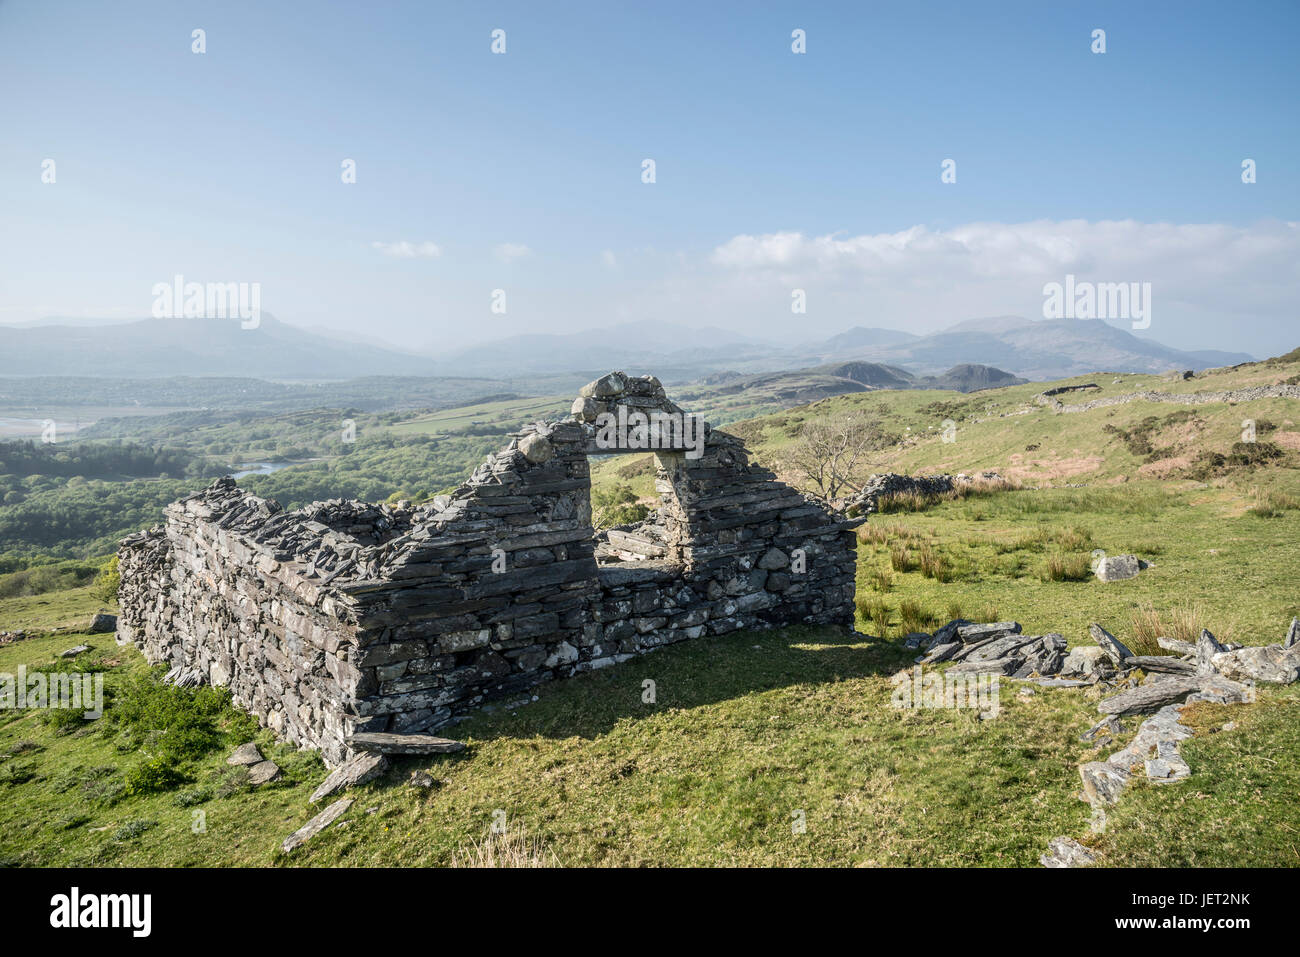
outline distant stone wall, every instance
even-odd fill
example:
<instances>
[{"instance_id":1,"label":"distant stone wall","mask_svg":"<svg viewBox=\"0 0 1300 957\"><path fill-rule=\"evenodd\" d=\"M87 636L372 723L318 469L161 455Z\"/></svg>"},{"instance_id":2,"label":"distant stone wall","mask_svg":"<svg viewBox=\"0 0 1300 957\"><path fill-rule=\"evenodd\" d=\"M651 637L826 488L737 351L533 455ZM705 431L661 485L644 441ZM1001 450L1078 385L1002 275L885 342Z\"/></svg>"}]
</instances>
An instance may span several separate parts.
<instances>
[{"instance_id":1,"label":"distant stone wall","mask_svg":"<svg viewBox=\"0 0 1300 957\"><path fill-rule=\"evenodd\" d=\"M662 501L652 521L622 531L622 547L613 550L591 527L589 455L638 449L608 446L610 415L633 412L681 415L655 379L612 373L585 387L569 420L528 425L501 451L490 456L454 494L417 509L326 501L292 513L240 490L229 478L168 508L166 526L128 539L119 553L122 576L119 638L137 643L151 661L169 663L174 679L230 686L236 702L295 743L320 749L331 765L349 757L348 736L359 731L414 732L432 730L489 699L514 696L542 682L600 668L678 640L800 622L852 626L856 521L839 518L753 464L739 439L707 427L655 433L656 484Z\"/></svg>"},{"instance_id":2,"label":"distant stone wall","mask_svg":"<svg viewBox=\"0 0 1300 957\"><path fill-rule=\"evenodd\" d=\"M991 482L1001 480L997 472L987 471L975 476L960 473L956 475L942 474L913 476L896 473L876 473L871 475L856 494L843 501L841 510L846 514L857 516L866 516L878 511L880 500L892 495L916 494L923 495L941 495L978 481Z\"/></svg>"},{"instance_id":3,"label":"distant stone wall","mask_svg":"<svg viewBox=\"0 0 1300 957\"><path fill-rule=\"evenodd\" d=\"M1089 411L1093 409L1141 401L1187 405L1249 402L1267 398L1285 398L1300 399L1300 386L1281 384L1277 385L1250 387L1246 389L1208 392L1176 393L1145 391L1095 399L1085 403L1075 404L1066 404L1053 397L1061 390L1050 390L1035 397L1037 404L1046 406L1056 413L1071 413Z\"/></svg>"}]
</instances>

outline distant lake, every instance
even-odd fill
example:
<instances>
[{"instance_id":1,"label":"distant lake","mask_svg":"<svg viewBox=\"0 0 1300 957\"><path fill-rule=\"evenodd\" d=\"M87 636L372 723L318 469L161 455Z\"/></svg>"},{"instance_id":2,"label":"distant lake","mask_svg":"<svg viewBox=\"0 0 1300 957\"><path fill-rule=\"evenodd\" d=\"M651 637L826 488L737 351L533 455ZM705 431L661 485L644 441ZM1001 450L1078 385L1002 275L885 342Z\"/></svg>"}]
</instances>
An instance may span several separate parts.
<instances>
[{"instance_id":1,"label":"distant lake","mask_svg":"<svg viewBox=\"0 0 1300 957\"><path fill-rule=\"evenodd\" d=\"M0 436L19 438L30 438L37 439L42 436L46 419L42 418L23 418L0 416ZM73 423L65 420L55 419L56 425L56 434L71 435L76 431Z\"/></svg>"},{"instance_id":2,"label":"distant lake","mask_svg":"<svg viewBox=\"0 0 1300 957\"><path fill-rule=\"evenodd\" d=\"M313 460L305 460L287 461L274 463L264 462L258 462L244 463L237 467L240 470L229 473L230 477L237 479L251 475L259 475L270 474L285 468L298 465Z\"/></svg>"}]
</instances>

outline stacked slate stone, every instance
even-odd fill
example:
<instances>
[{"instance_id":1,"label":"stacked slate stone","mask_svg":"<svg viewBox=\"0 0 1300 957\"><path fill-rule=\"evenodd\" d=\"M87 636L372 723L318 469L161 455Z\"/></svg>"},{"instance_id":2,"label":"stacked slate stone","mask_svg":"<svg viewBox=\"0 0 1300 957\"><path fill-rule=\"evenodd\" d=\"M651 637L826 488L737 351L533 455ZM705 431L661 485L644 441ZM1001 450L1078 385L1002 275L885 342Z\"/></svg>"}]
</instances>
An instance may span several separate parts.
<instances>
[{"instance_id":1,"label":"stacked slate stone","mask_svg":"<svg viewBox=\"0 0 1300 957\"><path fill-rule=\"evenodd\" d=\"M658 559L674 564L694 598L670 588L655 607L669 611L665 625L668 630L702 628L707 634L796 622L852 624L856 549L852 530L858 522L836 519L812 499L776 480L774 473L750 463L742 441L726 433L706 426L701 446L684 441L656 450L656 487L661 501L652 521L607 533L610 557ZM661 384L652 376L634 378L614 372L585 386L573 408L574 418L583 423L591 437L590 452L606 451L595 444L601 414L616 415L621 407L644 413L682 414L680 408L665 398ZM621 635L627 628L619 605L601 612ZM662 630L638 619L637 627L653 633ZM604 579L621 582L623 578L606 573ZM653 640L678 640L671 634Z\"/></svg>"},{"instance_id":2,"label":"stacked slate stone","mask_svg":"<svg viewBox=\"0 0 1300 957\"><path fill-rule=\"evenodd\" d=\"M867 515L878 511L880 499L899 494L940 495L953 491L957 487L979 480L992 481L1000 478L997 472L983 472L977 478L963 474L953 475L941 474L926 476L913 476L890 473L872 474L859 492L851 497L842 506L844 513L852 515Z\"/></svg>"},{"instance_id":3,"label":"stacked slate stone","mask_svg":"<svg viewBox=\"0 0 1300 957\"><path fill-rule=\"evenodd\" d=\"M355 664L372 677L367 697L355 705L367 731L411 732L431 729L489 698L508 696L573 669L583 643L589 608L598 595L590 512L590 482L583 430L573 423L540 423L521 430L503 451L491 456L387 562L380 578L343 584L339 589L351 599L360 623Z\"/></svg>"},{"instance_id":4,"label":"stacked slate stone","mask_svg":"<svg viewBox=\"0 0 1300 957\"><path fill-rule=\"evenodd\" d=\"M926 654L917 659L921 665L955 661L947 673L976 673L993 674L1020 679L1053 677L1062 671L1067 641L1057 632L1037 636L1023 635L1020 623L1012 621L979 624L959 619L950 622L935 632Z\"/></svg>"},{"instance_id":5,"label":"stacked slate stone","mask_svg":"<svg viewBox=\"0 0 1300 957\"><path fill-rule=\"evenodd\" d=\"M489 699L514 696L538 683L613 664L671 641L793 622L853 623L855 522L839 519L750 462L741 442L724 433L705 428L702 448L681 443L657 450L657 483L664 501L648 528L626 535L620 554L645 560L599 567L591 521L589 455L607 452L597 440L597 416L619 408L677 413L656 379L612 373L584 388L571 420L527 425L451 495L413 509L331 500L291 512L242 491L228 478L168 508L166 525L123 542L120 639L135 641L152 661L171 664L173 679L230 686L235 701L297 744L319 748L330 765L354 756L351 735L429 731Z\"/></svg>"},{"instance_id":6,"label":"stacked slate stone","mask_svg":"<svg viewBox=\"0 0 1300 957\"><path fill-rule=\"evenodd\" d=\"M295 513L287 515L275 504L241 492L230 479L222 479L208 489L168 507L166 525L127 539L118 550L121 576L118 640L136 642L151 662L169 664L168 680L184 686L206 683L230 688L233 700L292 743L320 749L329 762L345 759L344 739L355 729L349 706L363 693L361 672L348 661L355 643L355 617L321 584L324 566L308 571L284 541L297 541L305 529L326 528Z\"/></svg>"}]
</instances>

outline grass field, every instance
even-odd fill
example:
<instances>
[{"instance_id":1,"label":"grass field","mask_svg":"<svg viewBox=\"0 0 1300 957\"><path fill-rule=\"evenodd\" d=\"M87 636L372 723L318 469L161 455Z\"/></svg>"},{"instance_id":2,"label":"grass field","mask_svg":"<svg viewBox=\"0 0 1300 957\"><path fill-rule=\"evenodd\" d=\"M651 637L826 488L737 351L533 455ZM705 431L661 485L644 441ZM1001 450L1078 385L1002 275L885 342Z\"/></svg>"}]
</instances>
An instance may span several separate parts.
<instances>
[{"instance_id":1,"label":"grass field","mask_svg":"<svg viewBox=\"0 0 1300 957\"><path fill-rule=\"evenodd\" d=\"M1230 448L1245 413L1275 424L1270 434L1287 451L1298 409L1285 400L1195 409L1195 417L1162 424L1179 407L1139 404L1058 416L1030 402L1042 384L971 396L917 392L852 395L738 425L763 460L775 460L802 420L860 403L905 440L872 465L911 471L1008 469L1028 454L1022 488L874 515L859 533L858 633L798 627L686 642L600 672L539 688L531 705L477 714L452 732L469 746L457 756L400 760L386 777L360 788L344 820L286 859L279 843L317 810L306 798L327 772L317 757L279 744L228 706L210 717L202 744L174 765L183 778L155 792L130 791L157 742L111 717L138 692L144 661L106 636L54 635L0 646L0 672L54 663L56 653L84 639L118 697L107 718L80 726L12 710L0 718L0 862L12 865L288 865L472 863L488 850L563 865L1036 865L1050 838L1067 833L1093 846L1105 866L1295 865L1300 862L1300 686L1262 688L1255 704L1187 710L1198 736L1182 746L1193 775L1174 786L1134 783L1095 835L1080 791L1078 765L1107 755L1077 740L1096 719L1097 691L1001 685L998 717L981 721L974 710L892 708L890 676L912 665L900 635L953 617L1017 619L1033 634L1056 630L1077 646L1094 620L1127 641L1152 622L1205 625L1226 641L1276 643L1300 604L1291 571L1300 557L1300 489L1292 459L1196 479L1144 468L1153 454L1132 437L1147 416L1159 421L1142 433L1151 449ZM100 603L84 588L0 603L0 628L39 629L85 621ZM285 770L284 779L251 791L224 759L250 735ZM1136 553L1151 565L1132 581L1102 584L1086 573L1097 550ZM622 483L653 498L646 457L624 456L595 463L597 483ZM931 428L936 416L959 422L957 443L943 443ZM1106 389L1136 391L1145 377L1097 377ZM414 769L432 774L432 789L405 783ZM506 822L507 841L489 835L493 820ZM646 680L654 682L655 702L643 702Z\"/></svg>"},{"instance_id":2,"label":"grass field","mask_svg":"<svg viewBox=\"0 0 1300 957\"><path fill-rule=\"evenodd\" d=\"M410 434L437 435L458 434L481 434L502 435L515 430L525 423L558 417L568 412L573 400L554 397L520 397L515 399L493 401L432 412L426 415L414 417L387 427L387 431L397 435Z\"/></svg>"},{"instance_id":3,"label":"grass field","mask_svg":"<svg viewBox=\"0 0 1300 957\"><path fill-rule=\"evenodd\" d=\"M909 666L912 656L897 645L904 601L944 617L955 604L965 616L1015 617L1030 631L1058 630L1077 645L1093 619L1125 638L1127 617L1146 602L1164 612L1192 602L1213 630L1247 644L1277 641L1298 600L1275 564L1300 538L1300 512L1264 519L1246 513L1230 489L1166 493L1157 487L1006 492L879 519L888 541L861 544L859 596L889 607L889 641L866 619L855 637L815 628L744 634L678 645L622 666L541 689L531 706L476 716L454 732L471 746L460 756L402 761L385 779L359 789L345 829L330 831L286 860L278 843L313 813L306 797L327 772L316 757L255 736L287 778L254 791L232 782L223 758L248 735L235 711L219 746L183 766L188 780L161 794L125 795L113 787L148 750L127 749L109 724L63 734L30 712L0 724L0 857L14 864L445 864L470 858L498 812L505 811L508 832L529 836L546 858L564 864L1034 865L1051 836L1088 834L1089 808L1078 799L1078 764L1100 756L1076 739L1095 719L1095 693L1039 689L1024 698L1006 681L997 719L983 722L970 710L900 710L890 707L890 675ZM1203 735L1185 749L1194 777L1170 788L1136 785L1110 814L1106 834L1090 837L1109 865L1293 864L1300 847L1295 768L1300 691L1266 688L1255 705L1199 710ZM1048 544L1038 528L1152 556L1153 566L1130 582L1043 581L1036 568ZM50 662L58 651L86 639L116 685L146 667L134 649L117 649L110 637L63 634L0 647L0 672ZM885 593L871 582L894 540L932 541L962 574L943 584L915 570L894 573ZM46 597L48 621L74 619L93 604L76 590ZM413 769L429 769L439 784L429 791L404 783ZM641 703L644 680L655 681L656 704ZM197 810L204 811L205 833L192 833ZM1233 732L1209 733L1229 719L1240 725Z\"/></svg>"}]
</instances>

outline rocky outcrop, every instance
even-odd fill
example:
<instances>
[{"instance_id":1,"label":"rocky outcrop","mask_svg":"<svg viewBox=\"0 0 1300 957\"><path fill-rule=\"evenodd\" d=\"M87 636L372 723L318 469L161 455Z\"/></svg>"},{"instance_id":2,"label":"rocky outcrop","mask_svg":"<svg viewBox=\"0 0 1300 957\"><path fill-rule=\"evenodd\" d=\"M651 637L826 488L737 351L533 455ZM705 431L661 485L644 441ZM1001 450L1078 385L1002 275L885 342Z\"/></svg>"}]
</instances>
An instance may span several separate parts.
<instances>
[{"instance_id":1,"label":"rocky outcrop","mask_svg":"<svg viewBox=\"0 0 1300 957\"><path fill-rule=\"evenodd\" d=\"M169 681L229 686L234 700L281 736L302 747L318 748L331 767L355 757L367 735L408 735L431 731L489 700L513 697L538 683L598 669L677 641L795 623L853 625L857 521L836 516L752 462L741 440L685 417L654 378L614 372L584 387L567 420L528 424L451 495L418 507L327 501L290 512L223 479L166 509L166 524L127 539L120 548L119 641L136 643L151 661L169 665ZM591 520L589 455L654 450L660 505L651 521L624 535L599 561Z\"/></svg>"}]
</instances>

